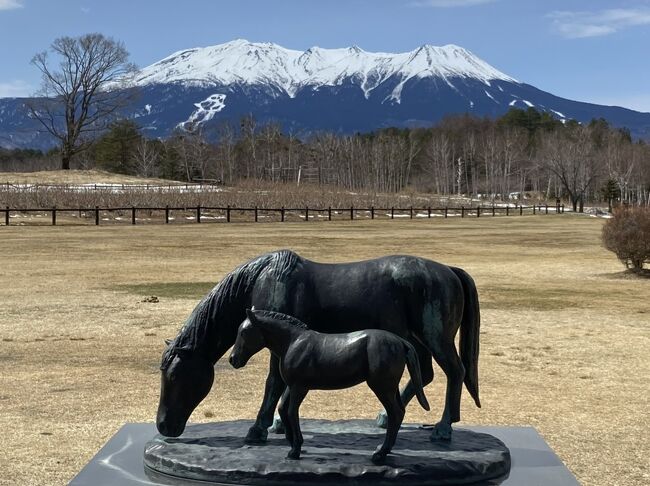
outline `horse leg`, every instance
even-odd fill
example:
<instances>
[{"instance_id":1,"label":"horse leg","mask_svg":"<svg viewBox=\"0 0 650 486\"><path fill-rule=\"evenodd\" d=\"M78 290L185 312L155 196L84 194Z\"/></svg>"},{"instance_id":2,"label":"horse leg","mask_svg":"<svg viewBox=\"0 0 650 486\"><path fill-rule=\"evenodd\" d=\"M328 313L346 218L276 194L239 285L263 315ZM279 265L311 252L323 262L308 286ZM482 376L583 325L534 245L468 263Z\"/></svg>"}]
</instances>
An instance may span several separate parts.
<instances>
[{"instance_id":1,"label":"horse leg","mask_svg":"<svg viewBox=\"0 0 650 486\"><path fill-rule=\"evenodd\" d=\"M422 386L425 387L433 381L434 373L432 363L431 352L417 340L414 339L409 341L414 347L418 355L420 366L422 381ZM401 402L405 408L415 395L415 388L411 378L402 390L400 394ZM379 413L376 420L377 424L380 428L386 428L388 423L387 418L386 411L384 410Z\"/></svg>"},{"instance_id":2,"label":"horse leg","mask_svg":"<svg viewBox=\"0 0 650 486\"><path fill-rule=\"evenodd\" d=\"M286 388L279 403L278 408L278 412L283 423L285 424L284 429L285 436L287 440L290 444L293 444L293 430L289 421L288 408L290 400L289 388Z\"/></svg>"},{"instance_id":3,"label":"horse leg","mask_svg":"<svg viewBox=\"0 0 650 486\"><path fill-rule=\"evenodd\" d=\"M250 444L258 444L266 442L268 434L268 429L273 423L273 416L279 399L286 388L286 386L281 376L279 369L279 358L271 354L269 370L265 386L264 397L254 425L249 430L245 439L245 443Z\"/></svg>"},{"instance_id":4,"label":"horse leg","mask_svg":"<svg viewBox=\"0 0 650 486\"><path fill-rule=\"evenodd\" d=\"M296 387L291 387L289 394L289 403L287 413L287 421L285 425L286 427L291 429L292 431L291 449L287 456L288 459L299 459L303 442L299 421L299 407L307 394L308 390Z\"/></svg>"},{"instance_id":5,"label":"horse leg","mask_svg":"<svg viewBox=\"0 0 650 486\"><path fill-rule=\"evenodd\" d=\"M460 405L463 381L465 374L465 370L457 351L453 341L446 340L439 342L437 346L433 346L433 357L444 372L447 378L447 386L446 391L445 406L441 420L434 427L431 437L431 441L442 440L450 440L452 432L452 423L460 421Z\"/></svg>"},{"instance_id":6,"label":"horse leg","mask_svg":"<svg viewBox=\"0 0 650 486\"><path fill-rule=\"evenodd\" d=\"M396 441L397 435L404 417L405 409L403 405L398 391L397 382L394 387L394 391L377 389L376 387L371 387L373 391L384 407L387 414L387 430L383 444L377 447L372 456L372 462L376 464L383 463L387 455L392 449Z\"/></svg>"},{"instance_id":7,"label":"horse leg","mask_svg":"<svg viewBox=\"0 0 650 486\"><path fill-rule=\"evenodd\" d=\"M386 456L391 450L395 443L397 435L405 414L405 406L402 401L399 392L399 382L405 365L402 361L402 368L391 373L387 373L385 367L378 367L373 370L372 363L369 372L369 378L367 382L368 385L384 407L387 415L387 430L383 444L377 447L372 457L373 463L380 464L385 460Z\"/></svg>"}]
</instances>

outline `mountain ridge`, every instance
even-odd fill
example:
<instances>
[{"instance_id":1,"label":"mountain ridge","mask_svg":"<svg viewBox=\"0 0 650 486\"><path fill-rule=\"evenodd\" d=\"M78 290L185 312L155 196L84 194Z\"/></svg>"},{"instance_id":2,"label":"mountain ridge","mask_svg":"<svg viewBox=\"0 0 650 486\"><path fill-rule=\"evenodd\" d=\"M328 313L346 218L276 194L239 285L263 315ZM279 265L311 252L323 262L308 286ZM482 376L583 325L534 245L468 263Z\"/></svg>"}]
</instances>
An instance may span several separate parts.
<instances>
[{"instance_id":1,"label":"mountain ridge","mask_svg":"<svg viewBox=\"0 0 650 486\"><path fill-rule=\"evenodd\" d=\"M518 80L500 71L462 47L452 44L439 47L426 44L405 53L370 53L356 46L334 49L313 47L304 51L288 49L273 43L255 43L240 39L223 44L178 51L140 70L134 79L141 93L138 99L121 111L120 116L137 122L148 137L165 138L177 130L201 129L214 135L219 124L227 123L238 128L241 118L252 114L259 124L272 122L302 138L319 131L342 133L368 132L389 127L428 127L448 115L461 114L494 117L503 115L511 108L533 108L550 114L561 121L573 119L586 124L594 118L606 118L614 127L627 127L635 138L650 140L650 114L619 107L604 106L561 98ZM48 148L54 145L52 138L38 132L38 122L30 117L25 107L27 98L0 98L0 145L9 148Z\"/></svg>"}]
</instances>

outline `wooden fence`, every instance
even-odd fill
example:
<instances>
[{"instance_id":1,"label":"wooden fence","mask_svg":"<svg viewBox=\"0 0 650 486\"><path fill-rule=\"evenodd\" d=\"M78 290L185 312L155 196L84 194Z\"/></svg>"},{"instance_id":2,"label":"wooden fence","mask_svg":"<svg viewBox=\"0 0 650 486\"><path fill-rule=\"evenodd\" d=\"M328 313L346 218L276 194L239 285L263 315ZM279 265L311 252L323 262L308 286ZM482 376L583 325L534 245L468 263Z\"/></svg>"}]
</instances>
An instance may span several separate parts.
<instances>
[{"instance_id":1,"label":"wooden fence","mask_svg":"<svg viewBox=\"0 0 650 486\"><path fill-rule=\"evenodd\" d=\"M260 207L244 208L227 206L221 207L198 206L194 207L125 207L61 208L56 207L35 209L6 207L0 210L4 215L4 226L10 226L12 216L35 214L37 215L21 224L41 224L44 215L49 215L49 224L57 226L57 215L72 214L79 222L83 219L94 220L94 225L100 225L102 221L111 221L102 215L120 213L112 221L120 222L125 219L135 225L139 221L143 223L162 222L164 212L164 223L168 224L177 219L172 215L180 213L186 221L200 223L212 220L221 220L227 223L233 222L233 215L253 215L244 220L258 222L263 218L284 222L296 216L306 222L317 219L329 221L347 219L352 221L363 219L380 219L449 217L516 216L543 214L548 216L550 207L551 213L564 214L564 204L553 206L539 204L527 206L520 205L510 206L480 206L470 207L418 208L414 207L402 208L393 207L387 208L357 208L352 206L348 208L285 208L268 208ZM138 220L137 214L148 211L150 218ZM155 220L151 217L154 211L162 214ZM120 217L127 213L127 218ZM275 218L268 217L275 214Z\"/></svg>"}]
</instances>

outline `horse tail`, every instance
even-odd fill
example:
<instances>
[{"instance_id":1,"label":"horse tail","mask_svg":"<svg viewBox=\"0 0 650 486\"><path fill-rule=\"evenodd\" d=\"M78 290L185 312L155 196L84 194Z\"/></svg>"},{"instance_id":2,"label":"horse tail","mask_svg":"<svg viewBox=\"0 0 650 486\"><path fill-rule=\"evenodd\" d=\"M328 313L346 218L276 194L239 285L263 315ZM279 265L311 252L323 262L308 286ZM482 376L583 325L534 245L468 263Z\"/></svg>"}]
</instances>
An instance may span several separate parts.
<instances>
[{"instance_id":1,"label":"horse tail","mask_svg":"<svg viewBox=\"0 0 650 486\"><path fill-rule=\"evenodd\" d=\"M406 353L406 364L414 386L415 386L415 393L418 401L423 408L428 411L431 409L424 393L419 360L416 352L413 346L407 341L403 340Z\"/></svg>"},{"instance_id":2,"label":"horse tail","mask_svg":"<svg viewBox=\"0 0 650 486\"><path fill-rule=\"evenodd\" d=\"M460 327L460 357L466 372L464 380L467 389L474 400L477 407L481 407L479 396L478 369L479 345L480 315L478 293L474 282L470 275L461 269L452 267L452 270L460 280L462 285L464 297L464 305L463 314Z\"/></svg>"}]
</instances>

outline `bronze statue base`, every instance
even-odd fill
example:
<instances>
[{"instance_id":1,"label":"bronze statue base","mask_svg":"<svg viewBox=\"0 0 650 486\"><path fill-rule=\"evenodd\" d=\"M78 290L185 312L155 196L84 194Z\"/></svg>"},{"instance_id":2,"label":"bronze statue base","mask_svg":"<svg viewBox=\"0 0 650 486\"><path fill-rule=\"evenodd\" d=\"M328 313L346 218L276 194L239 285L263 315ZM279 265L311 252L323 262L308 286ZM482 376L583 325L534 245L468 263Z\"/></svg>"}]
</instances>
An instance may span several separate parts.
<instances>
[{"instance_id":1,"label":"bronze statue base","mask_svg":"<svg viewBox=\"0 0 650 486\"><path fill-rule=\"evenodd\" d=\"M402 425L393 451L381 466L371 463L371 454L384 438L384 431L368 420L331 421L302 419L304 441L301 458L297 460L286 459L290 447L284 436L271 434L266 445L246 445L243 441L251 421L238 421L189 425L181 437L170 438L158 435L146 444L144 455L145 471L152 481L164 484L183 484L184 480L204 482L221 485L259 485L272 486L306 484L331 485L400 485L499 484L508 477L510 469L510 452L503 442L491 435L455 428L451 441L430 442L430 430L413 425Z\"/></svg>"}]
</instances>

